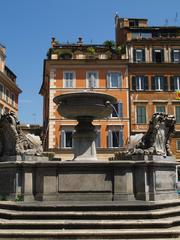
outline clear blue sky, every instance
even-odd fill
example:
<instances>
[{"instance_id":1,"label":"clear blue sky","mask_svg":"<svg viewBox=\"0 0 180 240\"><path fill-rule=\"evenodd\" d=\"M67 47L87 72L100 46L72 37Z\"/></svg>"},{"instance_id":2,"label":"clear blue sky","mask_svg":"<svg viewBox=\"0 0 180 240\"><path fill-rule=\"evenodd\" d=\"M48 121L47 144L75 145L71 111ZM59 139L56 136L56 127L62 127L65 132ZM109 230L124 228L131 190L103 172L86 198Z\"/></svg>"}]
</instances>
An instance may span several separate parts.
<instances>
[{"instance_id":1,"label":"clear blue sky","mask_svg":"<svg viewBox=\"0 0 180 240\"><path fill-rule=\"evenodd\" d=\"M1 11L0 16L0 21L1 25L0 32L0 42L7 47L7 66L17 74L17 83L24 92L20 95L19 104L19 118L22 123L42 123L42 98L38 93L42 82L43 66L43 61L50 46L51 37L54 36L61 42L76 42L78 37L81 35L86 43L102 43L108 39L114 39L114 16L117 11L120 17L130 17L149 18L149 25L165 25L166 19L168 19L168 25L180 25L180 0L90 0L6 0L2 0L0 4ZM177 21L175 23L175 18L178 13Z\"/></svg>"}]
</instances>

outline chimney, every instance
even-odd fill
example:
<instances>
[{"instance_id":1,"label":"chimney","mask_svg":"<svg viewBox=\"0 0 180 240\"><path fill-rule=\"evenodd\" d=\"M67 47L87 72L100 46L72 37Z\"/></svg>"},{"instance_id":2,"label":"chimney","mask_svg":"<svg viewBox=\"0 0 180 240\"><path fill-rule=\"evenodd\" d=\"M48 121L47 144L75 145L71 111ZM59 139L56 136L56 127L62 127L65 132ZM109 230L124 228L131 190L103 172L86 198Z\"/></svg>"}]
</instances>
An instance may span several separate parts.
<instances>
[{"instance_id":1,"label":"chimney","mask_svg":"<svg viewBox=\"0 0 180 240\"><path fill-rule=\"evenodd\" d=\"M79 37L77 43L78 45L82 45L83 43L83 38L81 37Z\"/></svg>"},{"instance_id":2,"label":"chimney","mask_svg":"<svg viewBox=\"0 0 180 240\"><path fill-rule=\"evenodd\" d=\"M52 37L51 45L53 49L54 48L56 43L55 42L55 37Z\"/></svg>"}]
</instances>

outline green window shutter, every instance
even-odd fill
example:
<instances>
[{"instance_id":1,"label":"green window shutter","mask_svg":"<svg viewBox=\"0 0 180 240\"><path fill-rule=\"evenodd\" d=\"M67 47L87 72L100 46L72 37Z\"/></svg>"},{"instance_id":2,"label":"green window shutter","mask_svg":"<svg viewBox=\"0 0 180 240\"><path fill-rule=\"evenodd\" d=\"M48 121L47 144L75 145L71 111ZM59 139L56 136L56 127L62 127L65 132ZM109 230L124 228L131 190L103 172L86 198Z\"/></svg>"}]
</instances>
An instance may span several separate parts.
<instances>
[{"instance_id":1,"label":"green window shutter","mask_svg":"<svg viewBox=\"0 0 180 240\"><path fill-rule=\"evenodd\" d=\"M133 75L131 79L132 83L132 90L134 90L135 92L136 88L136 77L134 76Z\"/></svg>"},{"instance_id":2,"label":"green window shutter","mask_svg":"<svg viewBox=\"0 0 180 240\"><path fill-rule=\"evenodd\" d=\"M111 82L110 77L110 73L107 73L107 88L110 88L110 80Z\"/></svg>"},{"instance_id":3,"label":"green window shutter","mask_svg":"<svg viewBox=\"0 0 180 240\"><path fill-rule=\"evenodd\" d=\"M142 49L142 61L145 62L145 49Z\"/></svg>"},{"instance_id":4,"label":"green window shutter","mask_svg":"<svg viewBox=\"0 0 180 240\"><path fill-rule=\"evenodd\" d=\"M154 90L155 90L155 77L152 77L151 80L151 89Z\"/></svg>"},{"instance_id":5,"label":"green window shutter","mask_svg":"<svg viewBox=\"0 0 180 240\"><path fill-rule=\"evenodd\" d=\"M178 123L179 125L180 121L180 106L176 106L176 123Z\"/></svg>"},{"instance_id":6,"label":"green window shutter","mask_svg":"<svg viewBox=\"0 0 180 240\"><path fill-rule=\"evenodd\" d=\"M173 76L171 76L170 79L170 87L171 91L175 91L175 81L173 80L175 80Z\"/></svg>"},{"instance_id":7,"label":"green window shutter","mask_svg":"<svg viewBox=\"0 0 180 240\"><path fill-rule=\"evenodd\" d=\"M140 124L145 124L146 122L146 107L144 106L137 106L137 123Z\"/></svg>"},{"instance_id":8,"label":"green window shutter","mask_svg":"<svg viewBox=\"0 0 180 240\"><path fill-rule=\"evenodd\" d=\"M108 148L112 148L112 131L110 130L108 130Z\"/></svg>"},{"instance_id":9,"label":"green window shutter","mask_svg":"<svg viewBox=\"0 0 180 240\"><path fill-rule=\"evenodd\" d=\"M161 62L164 62L164 49L161 49Z\"/></svg>"},{"instance_id":10,"label":"green window shutter","mask_svg":"<svg viewBox=\"0 0 180 240\"><path fill-rule=\"evenodd\" d=\"M171 61L173 64L174 60L174 49L171 49Z\"/></svg>"},{"instance_id":11,"label":"green window shutter","mask_svg":"<svg viewBox=\"0 0 180 240\"><path fill-rule=\"evenodd\" d=\"M122 75L120 74L118 74L118 88L122 88Z\"/></svg>"},{"instance_id":12,"label":"green window shutter","mask_svg":"<svg viewBox=\"0 0 180 240\"><path fill-rule=\"evenodd\" d=\"M156 62L155 51L156 50L152 49L152 61L155 62Z\"/></svg>"},{"instance_id":13,"label":"green window shutter","mask_svg":"<svg viewBox=\"0 0 180 240\"><path fill-rule=\"evenodd\" d=\"M133 49L133 62L136 62L136 49Z\"/></svg>"},{"instance_id":14,"label":"green window shutter","mask_svg":"<svg viewBox=\"0 0 180 240\"><path fill-rule=\"evenodd\" d=\"M164 84L163 85L164 91L168 91L168 84L167 77L163 77L163 80Z\"/></svg>"},{"instance_id":15,"label":"green window shutter","mask_svg":"<svg viewBox=\"0 0 180 240\"><path fill-rule=\"evenodd\" d=\"M148 77L146 76L144 76L144 89L147 90L149 89L148 82Z\"/></svg>"},{"instance_id":16,"label":"green window shutter","mask_svg":"<svg viewBox=\"0 0 180 240\"><path fill-rule=\"evenodd\" d=\"M65 131L63 129L61 132L61 148L65 148Z\"/></svg>"},{"instance_id":17,"label":"green window shutter","mask_svg":"<svg viewBox=\"0 0 180 240\"><path fill-rule=\"evenodd\" d=\"M97 135L95 140L96 148L100 148L100 130L97 130L96 133Z\"/></svg>"},{"instance_id":18,"label":"green window shutter","mask_svg":"<svg viewBox=\"0 0 180 240\"><path fill-rule=\"evenodd\" d=\"M123 104L124 103L120 102L118 104L118 111L119 117L123 117Z\"/></svg>"}]
</instances>

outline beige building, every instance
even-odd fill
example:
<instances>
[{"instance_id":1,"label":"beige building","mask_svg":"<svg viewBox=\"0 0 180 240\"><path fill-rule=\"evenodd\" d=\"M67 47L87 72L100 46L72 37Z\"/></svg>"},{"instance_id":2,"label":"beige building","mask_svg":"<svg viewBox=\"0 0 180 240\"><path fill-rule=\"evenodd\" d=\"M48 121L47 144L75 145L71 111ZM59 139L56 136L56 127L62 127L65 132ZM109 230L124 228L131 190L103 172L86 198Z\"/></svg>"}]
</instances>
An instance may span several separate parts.
<instances>
[{"instance_id":1,"label":"beige building","mask_svg":"<svg viewBox=\"0 0 180 240\"><path fill-rule=\"evenodd\" d=\"M20 88L17 86L16 81L16 76L6 65L6 48L2 45L0 43L0 114L7 112L14 112L16 115L18 112L18 97L21 92L22 92Z\"/></svg>"}]
</instances>

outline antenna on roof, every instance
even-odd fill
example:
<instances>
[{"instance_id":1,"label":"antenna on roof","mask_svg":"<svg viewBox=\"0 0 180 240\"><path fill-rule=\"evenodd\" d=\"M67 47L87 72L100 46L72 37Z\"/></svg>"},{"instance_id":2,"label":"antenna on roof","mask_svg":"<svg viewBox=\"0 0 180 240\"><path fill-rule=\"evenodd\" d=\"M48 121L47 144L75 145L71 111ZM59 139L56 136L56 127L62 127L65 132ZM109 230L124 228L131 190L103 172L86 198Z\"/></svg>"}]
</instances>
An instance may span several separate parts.
<instances>
[{"instance_id":1,"label":"antenna on roof","mask_svg":"<svg viewBox=\"0 0 180 240\"><path fill-rule=\"evenodd\" d=\"M169 26L168 25L169 22L167 18L165 20L165 26Z\"/></svg>"},{"instance_id":2,"label":"antenna on roof","mask_svg":"<svg viewBox=\"0 0 180 240\"><path fill-rule=\"evenodd\" d=\"M176 12L175 19L174 18L175 24L178 20L178 12Z\"/></svg>"}]
</instances>

